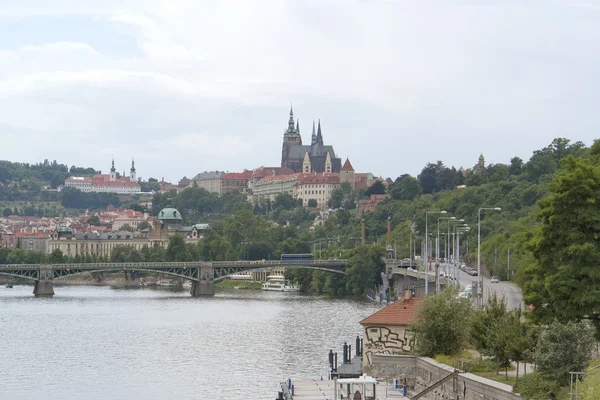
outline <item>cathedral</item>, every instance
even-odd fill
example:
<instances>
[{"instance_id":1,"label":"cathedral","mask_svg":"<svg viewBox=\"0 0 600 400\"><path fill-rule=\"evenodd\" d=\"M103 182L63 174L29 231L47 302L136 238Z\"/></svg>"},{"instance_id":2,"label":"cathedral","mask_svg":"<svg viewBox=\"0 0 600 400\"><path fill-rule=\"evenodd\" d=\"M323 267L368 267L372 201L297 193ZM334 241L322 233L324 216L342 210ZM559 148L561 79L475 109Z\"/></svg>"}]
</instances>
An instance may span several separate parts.
<instances>
[{"instance_id":1,"label":"cathedral","mask_svg":"<svg viewBox=\"0 0 600 400\"><path fill-rule=\"evenodd\" d=\"M314 120L313 123L311 145L303 145L300 133L299 121L295 122L292 109L290 109L290 115L287 129L284 133L282 151L282 156L281 167L286 167L297 173L319 173L323 172L328 173L339 173L341 169L341 159L337 157L332 146L324 146L320 120L316 131Z\"/></svg>"}]
</instances>

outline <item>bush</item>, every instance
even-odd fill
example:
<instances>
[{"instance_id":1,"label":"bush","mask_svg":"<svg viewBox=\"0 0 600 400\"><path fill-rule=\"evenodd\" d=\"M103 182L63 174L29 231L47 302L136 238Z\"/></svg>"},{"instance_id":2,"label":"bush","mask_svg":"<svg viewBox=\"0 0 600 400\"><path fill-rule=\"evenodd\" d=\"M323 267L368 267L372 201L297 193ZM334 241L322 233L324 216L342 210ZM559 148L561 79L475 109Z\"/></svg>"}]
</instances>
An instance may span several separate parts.
<instances>
[{"instance_id":1,"label":"bush","mask_svg":"<svg viewBox=\"0 0 600 400\"><path fill-rule=\"evenodd\" d=\"M541 373L535 372L527 374L520 378L513 390L515 392L519 393L523 399L532 400L540 400L557 399L556 394L560 389L560 385L556 382L547 380Z\"/></svg>"}]
</instances>

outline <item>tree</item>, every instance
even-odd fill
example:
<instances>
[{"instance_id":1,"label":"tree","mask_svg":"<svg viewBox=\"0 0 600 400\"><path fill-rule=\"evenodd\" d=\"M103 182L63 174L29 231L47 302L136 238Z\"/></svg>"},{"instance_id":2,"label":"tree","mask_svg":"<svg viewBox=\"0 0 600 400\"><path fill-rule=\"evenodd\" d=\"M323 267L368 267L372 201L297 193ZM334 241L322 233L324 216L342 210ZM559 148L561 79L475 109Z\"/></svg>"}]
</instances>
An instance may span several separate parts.
<instances>
[{"instance_id":1,"label":"tree","mask_svg":"<svg viewBox=\"0 0 600 400\"><path fill-rule=\"evenodd\" d=\"M379 180L375 180L375 181L365 192L365 196L378 195L384 194L386 193L386 189L384 184L380 181Z\"/></svg>"},{"instance_id":2,"label":"tree","mask_svg":"<svg viewBox=\"0 0 600 400\"><path fill-rule=\"evenodd\" d=\"M360 295L364 294L366 289L370 288L374 289L376 284L381 284L381 274L384 270L385 265L383 259L384 249L378 245L362 245L355 248L353 254L349 260L349 265L346 272L346 288L348 293L354 295Z\"/></svg>"},{"instance_id":3,"label":"tree","mask_svg":"<svg viewBox=\"0 0 600 400\"><path fill-rule=\"evenodd\" d=\"M128 224L123 224L120 229L121 231L134 232L135 230L132 226Z\"/></svg>"},{"instance_id":4,"label":"tree","mask_svg":"<svg viewBox=\"0 0 600 400\"><path fill-rule=\"evenodd\" d=\"M65 262L63 254L61 250L59 249L54 249L51 253L47 258L47 262L51 264L61 264Z\"/></svg>"},{"instance_id":5,"label":"tree","mask_svg":"<svg viewBox=\"0 0 600 400\"><path fill-rule=\"evenodd\" d=\"M313 208L317 207L317 203L316 199L309 199L308 202L308 207L312 207Z\"/></svg>"},{"instance_id":6,"label":"tree","mask_svg":"<svg viewBox=\"0 0 600 400\"><path fill-rule=\"evenodd\" d=\"M437 177L440 170L443 165L440 161L437 164L429 163L424 167L418 177L419 182L421 187L424 194L431 194L439 191L437 181Z\"/></svg>"},{"instance_id":7,"label":"tree","mask_svg":"<svg viewBox=\"0 0 600 400\"><path fill-rule=\"evenodd\" d=\"M579 158L569 156L563 160L563 170L559 171L549 185L552 194L538 202L540 209L538 216L541 220L541 226L529 244L536 262L525 270L525 283L523 288L526 302L534 306L533 315L537 320L549 322L556 318L563 321L587 319L593 320L596 326L600 326L600 298L595 294L600 282L596 267L600 258L600 244L597 239L600 234L600 211L597 206L600 202L600 169L596 160Z\"/></svg>"},{"instance_id":8,"label":"tree","mask_svg":"<svg viewBox=\"0 0 600 400\"><path fill-rule=\"evenodd\" d=\"M564 385L569 384L570 372L577 371L584 371L591 356L591 352L595 343L593 328L586 322L572 322L562 323L554 320L541 334L538 341L535 357L536 365L536 370L550 379Z\"/></svg>"},{"instance_id":9,"label":"tree","mask_svg":"<svg viewBox=\"0 0 600 400\"><path fill-rule=\"evenodd\" d=\"M331 195L328 201L328 206L331 208L336 209L341 207L344 200L344 194L341 188L337 188L339 189L334 189L331 193Z\"/></svg>"},{"instance_id":10,"label":"tree","mask_svg":"<svg viewBox=\"0 0 600 400\"><path fill-rule=\"evenodd\" d=\"M411 330L415 333L416 351L420 354L425 356L444 355L452 355L462 350L467 337L469 323L472 312L472 306L468 300L456 298L456 292L451 289L446 289L438 295L427 297L421 306L416 312L415 321L411 326Z\"/></svg>"},{"instance_id":11,"label":"tree","mask_svg":"<svg viewBox=\"0 0 600 400\"><path fill-rule=\"evenodd\" d=\"M184 237L178 234L175 234L169 238L168 246L166 252L166 257L167 261L191 261L191 255L188 250L185 244Z\"/></svg>"},{"instance_id":12,"label":"tree","mask_svg":"<svg viewBox=\"0 0 600 400\"><path fill-rule=\"evenodd\" d=\"M150 227L149 223L146 221L140 221L142 222L138 223L137 228L138 231L143 231L141 230L148 229Z\"/></svg>"},{"instance_id":13,"label":"tree","mask_svg":"<svg viewBox=\"0 0 600 400\"><path fill-rule=\"evenodd\" d=\"M95 215L91 217L86 222L90 225L96 226L100 226L101 224L101 223L98 216L96 215Z\"/></svg>"},{"instance_id":14,"label":"tree","mask_svg":"<svg viewBox=\"0 0 600 400\"><path fill-rule=\"evenodd\" d=\"M509 170L510 175L517 175L521 174L523 165L523 161L521 158L517 157L513 157L510 161L510 165Z\"/></svg>"},{"instance_id":15,"label":"tree","mask_svg":"<svg viewBox=\"0 0 600 400\"><path fill-rule=\"evenodd\" d=\"M415 178L407 174L404 174L398 178L394 184L393 183L390 189L390 193L393 199L398 200L405 200L412 201L417 197L422 194L421 187L419 181Z\"/></svg>"}]
</instances>

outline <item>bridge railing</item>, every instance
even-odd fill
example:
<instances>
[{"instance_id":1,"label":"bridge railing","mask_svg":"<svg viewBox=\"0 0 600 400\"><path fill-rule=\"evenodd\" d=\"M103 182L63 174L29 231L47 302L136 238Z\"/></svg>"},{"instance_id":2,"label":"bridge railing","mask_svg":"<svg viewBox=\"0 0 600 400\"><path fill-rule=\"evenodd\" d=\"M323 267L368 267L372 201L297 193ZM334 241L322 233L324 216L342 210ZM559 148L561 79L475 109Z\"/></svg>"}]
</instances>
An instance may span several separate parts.
<instances>
[{"instance_id":1,"label":"bridge railing","mask_svg":"<svg viewBox=\"0 0 600 400\"><path fill-rule=\"evenodd\" d=\"M241 261L219 261L209 262L205 261L177 262L122 262L100 263L83 263L61 264L14 264L0 265L0 270L5 269L9 269L13 270L18 269L27 270L45 266L57 269L78 269L129 268L180 268L184 267L197 268L210 265L215 266L257 266L264 265L265 267L272 266L298 265L315 266L343 266L347 265L347 260L342 260L330 261L324 260L302 261L261 260L255 261Z\"/></svg>"}]
</instances>

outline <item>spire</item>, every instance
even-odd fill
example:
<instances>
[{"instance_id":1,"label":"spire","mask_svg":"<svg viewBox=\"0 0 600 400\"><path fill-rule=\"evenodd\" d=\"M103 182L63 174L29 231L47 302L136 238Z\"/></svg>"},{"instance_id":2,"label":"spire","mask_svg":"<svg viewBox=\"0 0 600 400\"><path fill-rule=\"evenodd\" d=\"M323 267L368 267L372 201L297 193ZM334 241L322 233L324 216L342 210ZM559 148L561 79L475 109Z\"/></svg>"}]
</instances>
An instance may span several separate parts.
<instances>
[{"instance_id":1,"label":"spire","mask_svg":"<svg viewBox=\"0 0 600 400\"><path fill-rule=\"evenodd\" d=\"M285 137L295 137L299 136L299 124L297 125L294 120L293 111L292 107L291 106L289 116L288 127L284 134Z\"/></svg>"},{"instance_id":2,"label":"spire","mask_svg":"<svg viewBox=\"0 0 600 400\"><path fill-rule=\"evenodd\" d=\"M116 171L114 163L114 158L113 156L111 170L109 171L113 172L117 172Z\"/></svg>"},{"instance_id":3,"label":"spire","mask_svg":"<svg viewBox=\"0 0 600 400\"><path fill-rule=\"evenodd\" d=\"M132 163L130 172L134 172L136 171L135 168L134 160L132 157Z\"/></svg>"},{"instance_id":4,"label":"spire","mask_svg":"<svg viewBox=\"0 0 600 400\"><path fill-rule=\"evenodd\" d=\"M313 118L312 136L311 141L311 146L315 144L316 144L317 140L316 132L315 127L315 122Z\"/></svg>"},{"instance_id":5,"label":"spire","mask_svg":"<svg viewBox=\"0 0 600 400\"><path fill-rule=\"evenodd\" d=\"M299 135L300 134L299 121L299 119L297 119L296 122L296 131Z\"/></svg>"},{"instance_id":6,"label":"spire","mask_svg":"<svg viewBox=\"0 0 600 400\"><path fill-rule=\"evenodd\" d=\"M323 139L321 129L320 119L319 119L317 132L316 141L318 144L323 145Z\"/></svg>"},{"instance_id":7,"label":"spire","mask_svg":"<svg viewBox=\"0 0 600 400\"><path fill-rule=\"evenodd\" d=\"M310 161L308 152L305 152L303 161L302 170L303 173L311 173L311 163Z\"/></svg>"}]
</instances>

